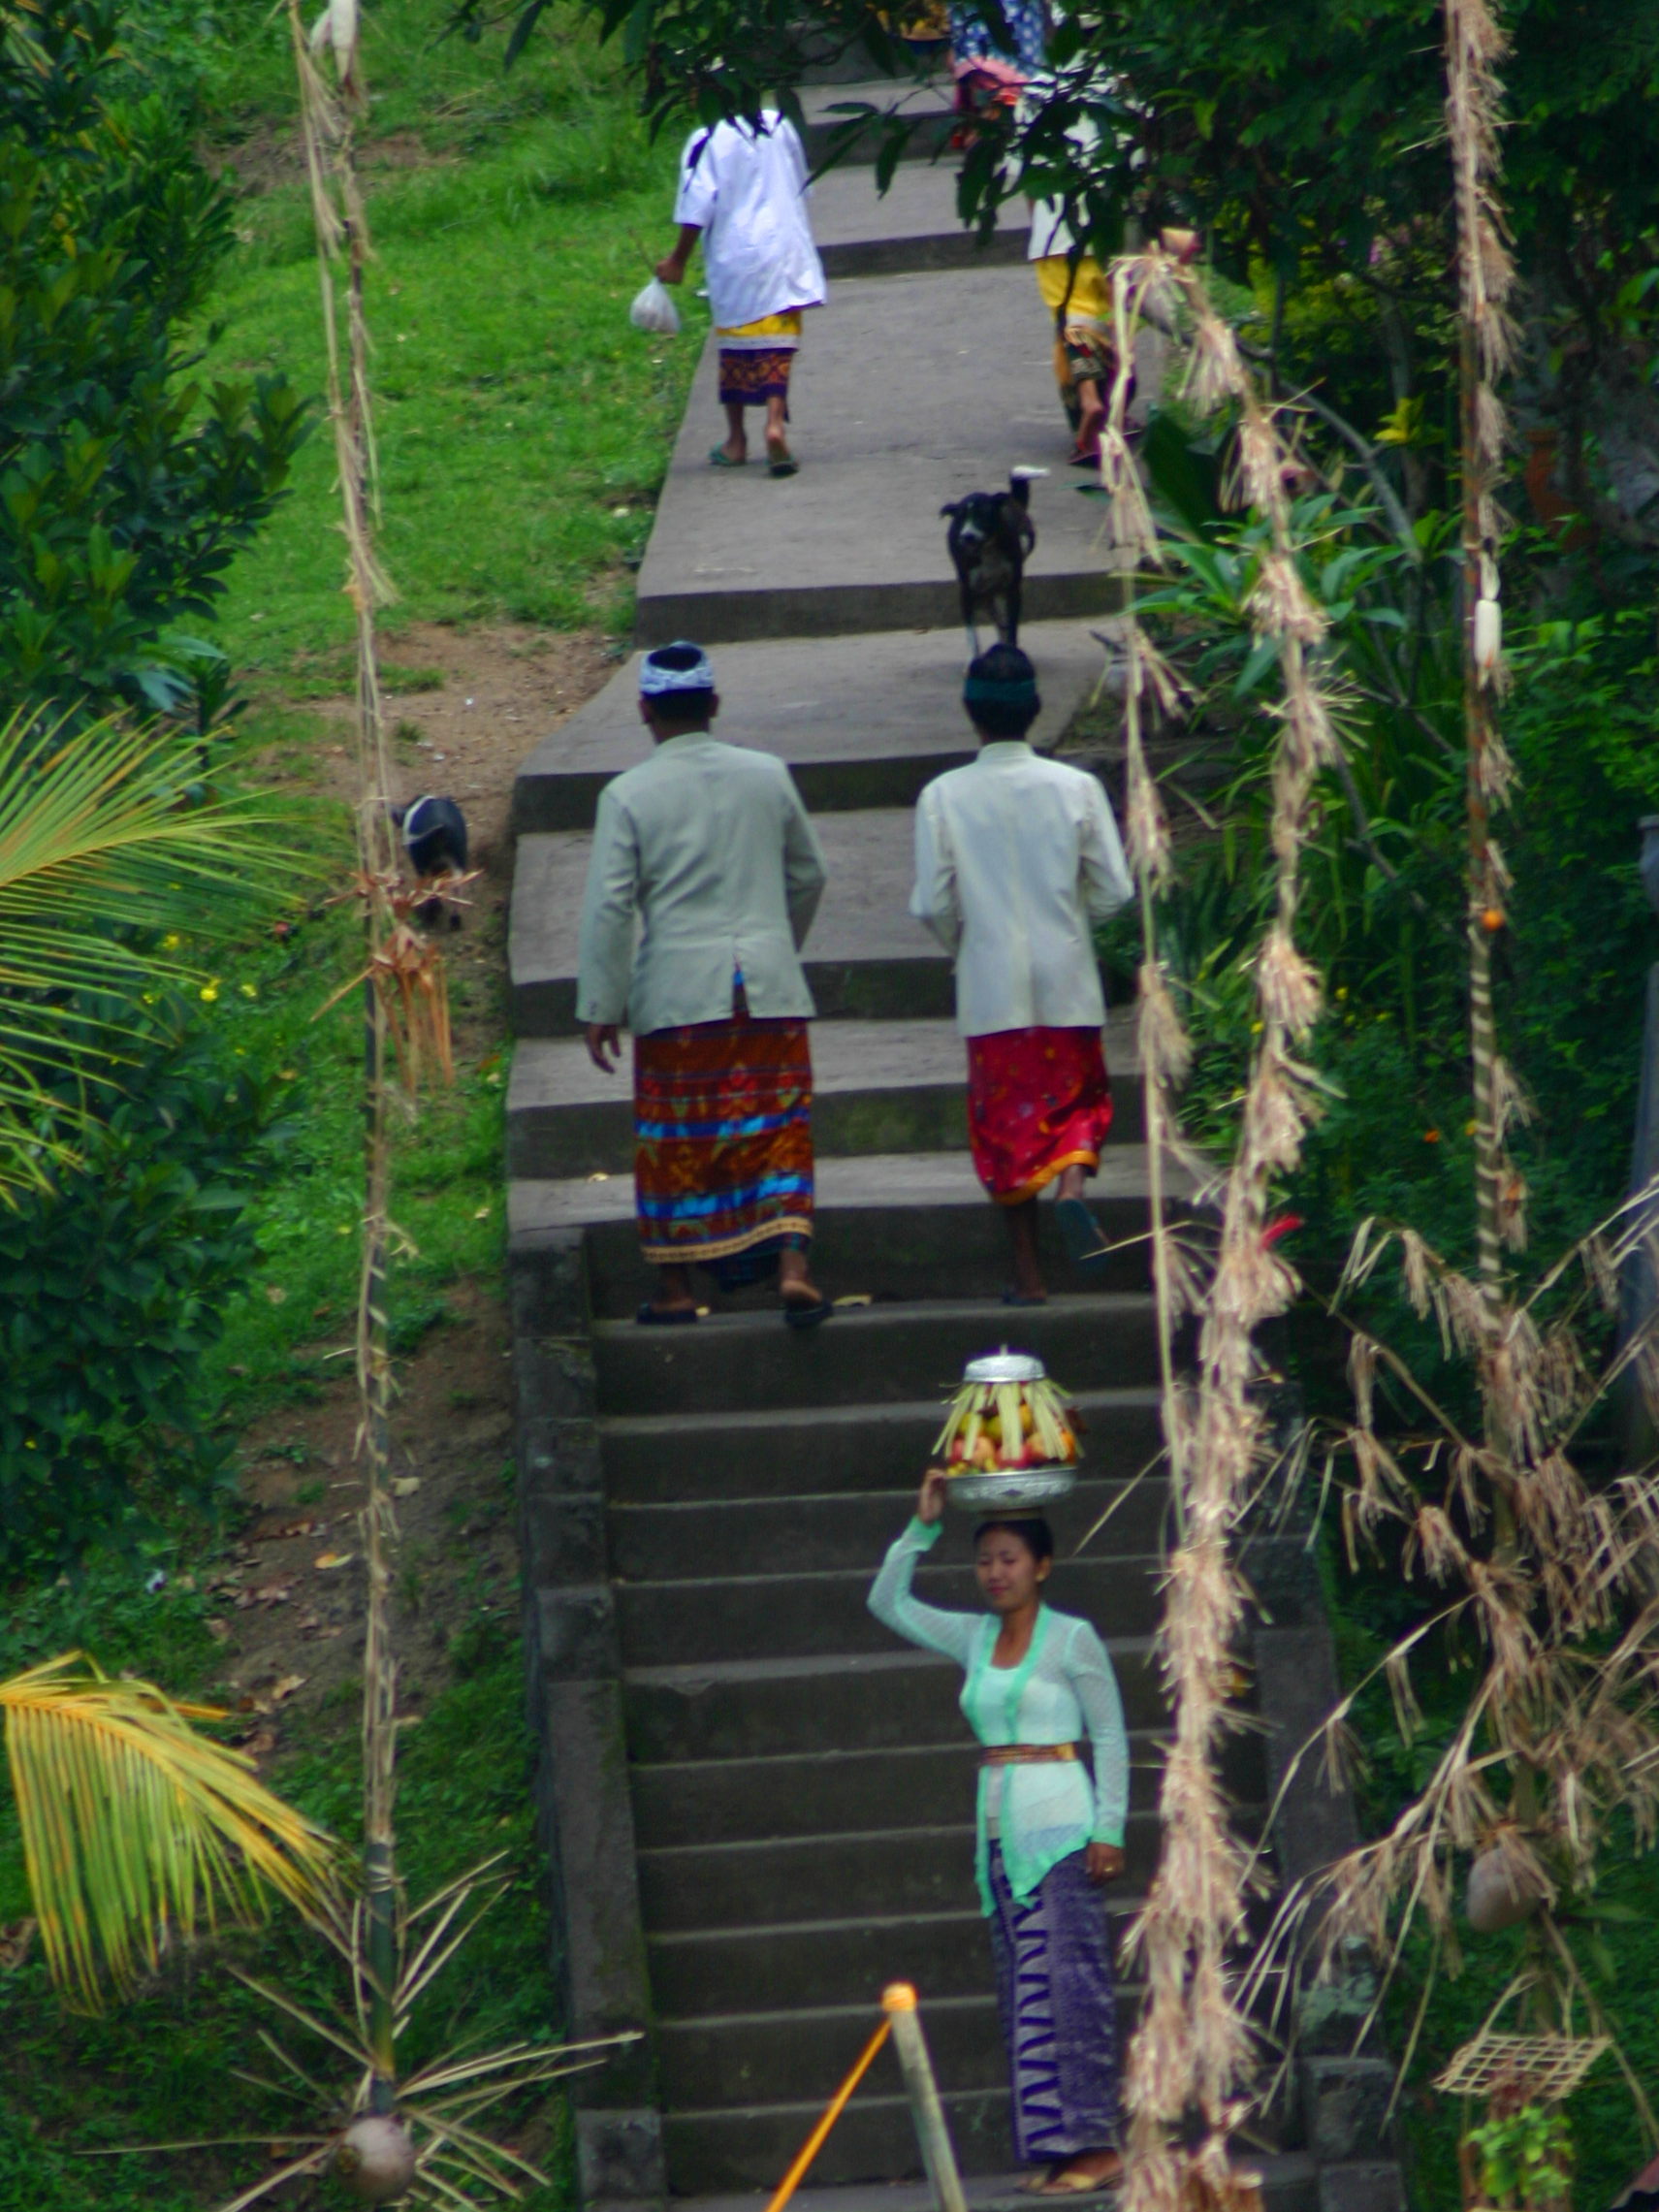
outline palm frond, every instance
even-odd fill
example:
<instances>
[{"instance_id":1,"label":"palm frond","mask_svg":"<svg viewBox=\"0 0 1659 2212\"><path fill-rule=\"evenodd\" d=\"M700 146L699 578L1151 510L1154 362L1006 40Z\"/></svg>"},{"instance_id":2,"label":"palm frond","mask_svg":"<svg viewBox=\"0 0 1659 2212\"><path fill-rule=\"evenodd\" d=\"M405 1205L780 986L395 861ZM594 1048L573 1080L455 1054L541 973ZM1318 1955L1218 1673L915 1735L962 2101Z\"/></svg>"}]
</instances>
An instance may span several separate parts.
<instances>
[{"instance_id":1,"label":"palm frond","mask_svg":"<svg viewBox=\"0 0 1659 2212\"><path fill-rule=\"evenodd\" d=\"M39 717L19 712L0 726L0 1187L42 1180L46 1163L65 1158L92 1115L86 1088L118 1083L119 1063L154 1033L144 1003L204 980L179 943L190 936L216 938L253 907L277 900L304 869L272 840L277 815L254 802L191 802L186 794L200 773L196 745L175 734L158 736L110 721L42 728Z\"/></svg>"},{"instance_id":2,"label":"palm frond","mask_svg":"<svg viewBox=\"0 0 1659 2212\"><path fill-rule=\"evenodd\" d=\"M109 1679L75 1652L0 1683L0 1710L31 1891L49 1971L80 2008L96 2010L109 1987L120 1992L158 1965L171 1931L186 1938L222 1917L258 1918L270 1890L303 1909L330 1896L338 1876L339 1850L328 1834L264 1787L245 1755L202 1736L191 1724L205 1709L179 1706L147 1683Z\"/></svg>"}]
</instances>

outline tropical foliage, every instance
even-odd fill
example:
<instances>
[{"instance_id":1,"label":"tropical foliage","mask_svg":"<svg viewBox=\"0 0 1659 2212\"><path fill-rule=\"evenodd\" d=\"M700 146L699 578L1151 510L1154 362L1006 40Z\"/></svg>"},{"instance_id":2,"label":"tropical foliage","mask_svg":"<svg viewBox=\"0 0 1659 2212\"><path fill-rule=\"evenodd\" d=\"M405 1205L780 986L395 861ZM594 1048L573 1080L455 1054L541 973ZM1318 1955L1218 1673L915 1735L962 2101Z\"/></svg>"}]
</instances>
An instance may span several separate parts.
<instances>
[{"instance_id":1,"label":"tropical foliage","mask_svg":"<svg viewBox=\"0 0 1659 2212\"><path fill-rule=\"evenodd\" d=\"M116 0L0 0L0 683L13 700L174 705L188 689L158 644L167 626L210 611L235 555L272 510L304 430L303 403L282 375L218 380L206 392L188 375L194 359L181 338L234 237L232 196L201 164L189 105L147 93L125 58Z\"/></svg>"},{"instance_id":2,"label":"tropical foliage","mask_svg":"<svg viewBox=\"0 0 1659 2212\"><path fill-rule=\"evenodd\" d=\"M210 939L279 888L284 860L266 841L273 817L258 805L210 798L201 784L198 750L175 737L147 735L110 721L43 730L25 711L0 728L0 1188L44 1181L49 1163L73 1158L75 1134L88 1127L98 1087L110 1090L120 1065L153 1027L144 1011L164 990L195 989L210 1001L218 989L183 950L186 931Z\"/></svg>"},{"instance_id":3,"label":"tropical foliage","mask_svg":"<svg viewBox=\"0 0 1659 2212\"><path fill-rule=\"evenodd\" d=\"M260 1784L246 1756L200 1735L191 1721L212 1716L209 1708L177 1705L149 1683L109 1680L76 1653L0 1682L0 1715L43 1949L52 1973L79 2006L96 2010L109 1990L126 1991L169 1950L223 1917L258 1917L267 1887L296 1906L326 1910L337 1887L338 1852L325 1832Z\"/></svg>"},{"instance_id":4,"label":"tropical foliage","mask_svg":"<svg viewBox=\"0 0 1659 2212\"><path fill-rule=\"evenodd\" d=\"M252 1240L242 1222L266 1104L257 1085L227 1069L191 1026L187 1008L217 999L222 984L196 965L203 948L279 894L291 863L270 844L270 815L257 804L210 798L199 785L196 747L101 721L42 731L21 712L0 731L0 1554L61 1558L120 1523L161 1471L200 1492L218 1461L204 1426L200 1361L221 1327L226 1294L249 1265Z\"/></svg>"}]
</instances>

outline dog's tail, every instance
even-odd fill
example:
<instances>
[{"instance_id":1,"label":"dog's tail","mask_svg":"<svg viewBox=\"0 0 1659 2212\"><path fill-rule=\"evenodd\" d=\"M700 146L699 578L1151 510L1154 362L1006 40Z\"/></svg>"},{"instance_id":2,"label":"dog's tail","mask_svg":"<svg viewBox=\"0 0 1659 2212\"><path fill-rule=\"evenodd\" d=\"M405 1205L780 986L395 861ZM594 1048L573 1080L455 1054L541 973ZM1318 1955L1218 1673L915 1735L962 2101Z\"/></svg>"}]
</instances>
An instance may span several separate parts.
<instances>
[{"instance_id":1,"label":"dog's tail","mask_svg":"<svg viewBox=\"0 0 1659 2212\"><path fill-rule=\"evenodd\" d=\"M1009 482L1010 494L1023 508L1029 504L1029 485L1031 480L1047 476L1050 472L1045 466L1021 465L1011 468Z\"/></svg>"}]
</instances>

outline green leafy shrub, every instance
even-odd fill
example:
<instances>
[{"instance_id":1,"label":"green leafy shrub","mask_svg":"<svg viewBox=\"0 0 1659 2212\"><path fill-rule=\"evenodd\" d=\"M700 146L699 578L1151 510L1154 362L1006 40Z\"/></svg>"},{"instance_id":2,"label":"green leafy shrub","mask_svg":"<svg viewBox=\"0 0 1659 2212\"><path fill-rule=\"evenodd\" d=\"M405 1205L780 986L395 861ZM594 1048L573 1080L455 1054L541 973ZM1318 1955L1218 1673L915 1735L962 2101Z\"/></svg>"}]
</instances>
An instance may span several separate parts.
<instances>
[{"instance_id":1,"label":"green leafy shrub","mask_svg":"<svg viewBox=\"0 0 1659 2212\"><path fill-rule=\"evenodd\" d=\"M226 1447L214 1437L201 1363L222 1330L227 1299L242 1285L256 1253L246 1210L255 1181L256 1145L269 1109L258 1082L227 1068L208 1039L186 1034L135 1070L80 1171L0 1212L0 1559L14 1566L74 1558L97 1538L140 1526L165 1496L206 1504L229 1476Z\"/></svg>"},{"instance_id":2,"label":"green leafy shrub","mask_svg":"<svg viewBox=\"0 0 1659 2212\"><path fill-rule=\"evenodd\" d=\"M142 707L156 641L169 624L211 610L234 556L271 512L306 426L302 401L280 374L197 386L177 333L200 308L234 234L232 197L197 158L191 109L159 97L123 98L119 10L108 0L75 0L40 13L0 0L0 683L14 701L118 700Z\"/></svg>"},{"instance_id":3,"label":"green leafy shrub","mask_svg":"<svg viewBox=\"0 0 1659 2212\"><path fill-rule=\"evenodd\" d=\"M1510 2113L1499 2115L1471 2130L1466 2139L1476 2155L1484 2197L1490 2206L1524 2207L1526 2212L1539 2212L1560 2203L1568 2194L1572 2137L1563 2112L1530 2102Z\"/></svg>"}]
</instances>

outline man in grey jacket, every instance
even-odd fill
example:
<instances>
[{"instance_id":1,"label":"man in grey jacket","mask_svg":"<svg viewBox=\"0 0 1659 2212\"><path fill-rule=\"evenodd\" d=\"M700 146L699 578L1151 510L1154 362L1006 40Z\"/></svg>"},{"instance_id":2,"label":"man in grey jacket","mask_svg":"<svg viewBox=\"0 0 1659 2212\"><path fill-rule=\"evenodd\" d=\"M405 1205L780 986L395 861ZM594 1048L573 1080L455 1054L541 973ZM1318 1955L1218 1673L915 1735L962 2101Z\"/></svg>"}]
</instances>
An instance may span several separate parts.
<instances>
[{"instance_id":1,"label":"man in grey jacket","mask_svg":"<svg viewBox=\"0 0 1659 2212\"><path fill-rule=\"evenodd\" d=\"M608 784L600 798L581 925L577 1010L593 1063L608 1074L620 1065L620 1026L624 1016L634 1038L637 1209L645 1260L658 1269L658 1289L636 1318L654 1327L697 1320L690 1266L703 1266L727 1289L778 1270L785 1322L797 1330L817 1326L832 1310L811 1280L806 1261L813 1229L812 1068L807 1025L815 1010L799 957L826 881L821 850L786 766L771 754L720 743L710 731L719 704L708 657L696 644L677 643L647 654L641 667L641 715L655 744L652 757Z\"/></svg>"}]
</instances>

